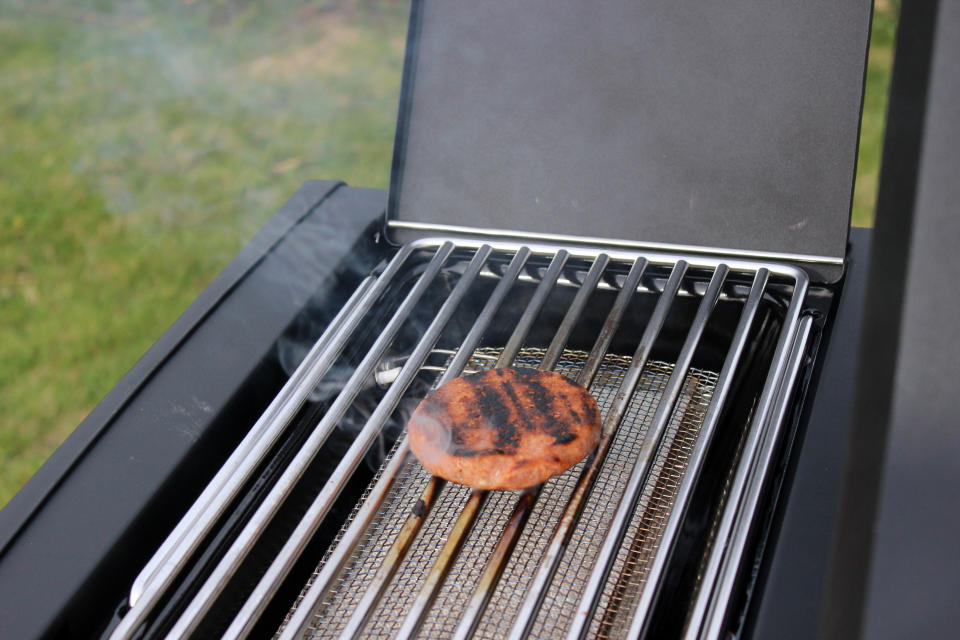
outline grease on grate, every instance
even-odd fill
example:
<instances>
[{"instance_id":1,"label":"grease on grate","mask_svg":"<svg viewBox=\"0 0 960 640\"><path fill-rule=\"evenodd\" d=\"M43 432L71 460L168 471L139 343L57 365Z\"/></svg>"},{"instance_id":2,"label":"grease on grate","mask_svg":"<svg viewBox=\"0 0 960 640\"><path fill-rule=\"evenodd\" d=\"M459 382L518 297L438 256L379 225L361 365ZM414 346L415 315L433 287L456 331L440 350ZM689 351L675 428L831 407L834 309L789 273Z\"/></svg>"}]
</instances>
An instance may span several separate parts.
<instances>
[{"instance_id":1,"label":"grease on grate","mask_svg":"<svg viewBox=\"0 0 960 640\"><path fill-rule=\"evenodd\" d=\"M591 624L590 637L618 638L629 628L629 616L644 581L704 417L717 377L715 373L690 369L655 462ZM532 631L531 637L554 638L565 634L608 525L672 369L668 363L650 361L642 374L629 408ZM306 638L336 638L366 588L431 476L418 463L411 463L402 473L331 590L314 614ZM583 462L547 482L478 628L475 638L500 638L508 634L529 581L536 570L582 468ZM463 548L420 631L420 638L450 638L518 498L514 492L492 492L472 533ZM366 638L392 638L396 633L471 490L464 486L448 484L362 635ZM630 361L628 356L607 355L590 391L605 414ZM574 378L586 360L586 352L567 351L554 370ZM526 348L518 357L515 366L537 366L544 350ZM474 358L467 369L477 370L490 367L490 358ZM301 598L312 582L312 577L301 593ZM496 350L480 350L490 355Z\"/></svg>"}]
</instances>

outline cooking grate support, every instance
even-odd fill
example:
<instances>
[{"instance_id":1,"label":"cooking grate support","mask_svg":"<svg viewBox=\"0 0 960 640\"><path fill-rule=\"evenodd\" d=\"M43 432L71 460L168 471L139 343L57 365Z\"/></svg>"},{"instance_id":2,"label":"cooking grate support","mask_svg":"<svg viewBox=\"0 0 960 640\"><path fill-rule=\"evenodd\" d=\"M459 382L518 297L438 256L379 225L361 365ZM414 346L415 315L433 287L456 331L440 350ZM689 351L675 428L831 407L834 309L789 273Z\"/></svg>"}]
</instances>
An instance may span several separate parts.
<instances>
[{"instance_id":1,"label":"cooking grate support","mask_svg":"<svg viewBox=\"0 0 960 640\"><path fill-rule=\"evenodd\" d=\"M465 540L466 536L476 523L480 508L490 492L475 491L468 502L425 582L423 588L410 609L398 634L399 639L411 638L419 629L427 612L435 599ZM605 254L600 254L594 262L544 355L538 367L543 370L553 370L560 358L573 329L610 259ZM547 296L555 283L555 278L549 278L549 272L538 287L537 291L524 313L528 321L518 323L496 366L508 366L513 363L533 322ZM362 624L353 628L350 624L339 636L344 639L358 636L362 629ZM522 531L521 520L527 519L521 512L513 522L512 530ZM605 354L599 351L603 343L599 341L590 355L597 359ZM535 501L535 489L525 492L530 496L521 502L528 502L532 506ZM614 309L611 313L622 314L623 309ZM361 613L365 620L370 615ZM490 591L496 585L493 581Z\"/></svg>"},{"instance_id":2,"label":"cooking grate support","mask_svg":"<svg viewBox=\"0 0 960 640\"><path fill-rule=\"evenodd\" d=\"M720 522L718 537L729 541L724 547L714 545L708 558L699 591L689 617L684 637L688 640L719 637L726 615L726 603L730 600L734 585L754 519L761 492L767 478L756 470L769 467L782 431L787 404L806 352L805 348L812 326L812 318L804 317L800 321L796 335L779 346L787 358L782 363L785 375L776 383L769 386L769 403L764 407L769 412L757 419L764 422L750 432L734 477L731 494L736 500L730 500ZM641 622L635 622L634 629L641 631Z\"/></svg>"},{"instance_id":3,"label":"cooking grate support","mask_svg":"<svg viewBox=\"0 0 960 640\"><path fill-rule=\"evenodd\" d=\"M719 265L714 271L708 288L703 296L697 312L653 419L653 424L647 435L613 519L582 597L568 636L571 640L584 637L613 564L614 557L623 540L629 520L632 516L648 476L654 456L660 445L698 344L714 306L719 298L722 286L728 271L727 265ZM656 338L644 333L608 420L614 432L625 414L634 389ZM658 306L650 323L662 325L666 315ZM522 617L517 622L517 626L530 627ZM590 485L586 485L584 493L589 494ZM568 507L565 516L573 511ZM664 294L660 302L667 300ZM630 386L624 389L628 381Z\"/></svg>"},{"instance_id":4,"label":"cooking grate support","mask_svg":"<svg viewBox=\"0 0 960 640\"><path fill-rule=\"evenodd\" d=\"M422 367L469 289L481 278L498 277L497 284L440 379L441 383L462 373L502 304L518 282L532 277L540 282L496 363L505 367L516 358L549 295L559 283L579 288L539 366L554 369L591 294L602 288L619 288L615 301L578 378L588 386L600 368L626 307L641 285L660 296L604 422L602 446L582 466L582 473L514 623L511 637L526 638L585 504L607 451L634 393L654 343L678 294L699 296L698 309L659 404L595 568L581 598L579 621L569 631L570 638L583 638L656 455L702 333L719 298L742 299L745 280L750 283L741 316L693 454L636 609L635 622L644 618L657 588L703 454L719 415L760 301L773 277L790 289L790 301L779 344L763 395L762 426L778 417L790 391L782 380L788 373L788 357L806 344L796 342L799 314L808 284L804 273L792 267L750 261L594 248L439 238L418 240L403 246L379 276L365 281L326 331L270 407L138 577L131 594L131 609L111 637L117 640L133 637L269 448L322 379L369 312L413 260L429 262L291 464L173 626L168 637L184 637L196 629L366 382L372 379L401 327L448 262L470 261L357 438L228 628L225 638L247 637L273 592L287 574ZM283 639L295 637L308 629L313 611L330 590L391 489L412 462L405 435L282 630ZM521 493L456 628L455 638L472 637L539 496L540 486ZM431 479L404 527L341 637L356 637L378 603L444 487L443 480ZM401 627L400 637L414 636L489 495L485 492L472 492L441 554ZM767 439L759 454L743 461L745 501L736 494L733 508L747 509L769 463ZM569 276L570 260L591 267L582 279ZM653 273L640 285L649 265L669 275L665 280ZM542 274L530 262L551 263ZM630 267L625 277L612 275L611 264L622 272ZM709 277L705 290L695 284ZM739 528L723 535L740 536Z\"/></svg>"},{"instance_id":5,"label":"cooking grate support","mask_svg":"<svg viewBox=\"0 0 960 640\"><path fill-rule=\"evenodd\" d=\"M636 604L632 627L628 637L641 637L647 633L647 626L640 626L651 618L640 614L650 609L662 584L661 578L666 569L668 559L672 555L681 524L686 516L690 497L700 477L700 473L734 377L747 344L747 339L769 278L769 270L762 268L757 271L717 381L714 398L706 413L692 454L677 494L675 506L671 512L664 527L663 540L657 549Z\"/></svg>"},{"instance_id":6,"label":"cooking grate support","mask_svg":"<svg viewBox=\"0 0 960 640\"><path fill-rule=\"evenodd\" d=\"M501 576L535 506L543 487L542 485L523 492L489 560L486 568L454 634L455 639L471 637L475 632L480 619L492 597ZM620 290L592 349L577 379L578 384L589 389L593 382L616 332L620 325L630 299L635 291L646 264L646 260L638 259L633 264ZM563 351L561 347L552 352L549 348L542 364L553 369ZM586 302L590 286L597 284L588 278L578 293L571 309L576 308L581 295ZM551 346L560 342L555 339ZM563 334L560 330L557 337Z\"/></svg>"},{"instance_id":7,"label":"cooking grate support","mask_svg":"<svg viewBox=\"0 0 960 640\"><path fill-rule=\"evenodd\" d=\"M488 496L488 491L474 491L450 533L437 561L429 573L417 598L409 610L400 634L412 635L419 628L423 616L432 602L450 567ZM383 591L405 558L413 539L428 516L434 501L421 499L422 509L411 517L409 529L398 536L384 564L367 590L340 637L351 637L359 633L382 596ZM556 282L570 254L561 249L554 257L495 364L496 368L510 366L516 358L531 327ZM434 495L442 489L443 480L435 477L430 480L425 492ZM458 363L458 367L449 369L450 374L444 377L444 382L460 374L463 368Z\"/></svg>"}]
</instances>

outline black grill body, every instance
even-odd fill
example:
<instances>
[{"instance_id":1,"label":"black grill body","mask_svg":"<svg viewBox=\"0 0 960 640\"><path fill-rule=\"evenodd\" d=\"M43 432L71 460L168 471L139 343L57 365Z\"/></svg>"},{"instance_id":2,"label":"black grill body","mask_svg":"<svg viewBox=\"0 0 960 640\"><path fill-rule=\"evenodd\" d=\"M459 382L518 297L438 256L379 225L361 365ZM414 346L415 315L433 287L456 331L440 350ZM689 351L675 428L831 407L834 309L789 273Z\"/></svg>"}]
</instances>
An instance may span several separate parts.
<instances>
[{"instance_id":1,"label":"black grill body","mask_svg":"<svg viewBox=\"0 0 960 640\"><path fill-rule=\"evenodd\" d=\"M106 631L116 619L133 578L252 423L286 379L275 346L283 336L314 340L361 277L385 256L388 248L375 242L386 193L331 183L306 183L116 387L3 512L4 551L0 565L4 634L13 637L86 637ZM845 430L843 407L848 397L836 380L848 380L842 346L836 354L814 371L813 402L796 408L797 414L834 417L829 424L817 420L810 430L802 423L796 432L821 447L802 450L797 474L796 503L815 493L823 512L818 526L808 518L792 526L806 530L813 525L827 539L833 521L820 490L803 486L804 469L824 466L824 458L836 457ZM870 232L857 229L851 238L851 259L843 285L823 292L826 297L846 290L831 316L822 318L823 340L842 345L855 345L859 318L856 292L864 287L866 264L862 259ZM791 544L798 534L786 519L777 553L804 558L811 552L808 536L803 544ZM337 255L312 251L334 229L351 232L354 241ZM278 292L276 283L294 281L297 289ZM805 558L794 561L812 570Z\"/></svg>"},{"instance_id":2,"label":"black grill body","mask_svg":"<svg viewBox=\"0 0 960 640\"><path fill-rule=\"evenodd\" d=\"M285 381L276 344L289 339L315 340L359 281L390 252L381 235L386 193L327 182L307 182L120 382L0 514L0 637L88 638L110 631L121 614L131 581ZM948 63L959 21L955 11L904 6L886 157L910 160L885 163L880 209L877 238L866 230L851 230L842 281L811 292L820 314L815 329L816 356L802 370L803 389L789 410L789 427L772 488L761 513L762 526L751 547L752 569L735 594L739 615L730 625L744 637L810 638L829 631L835 637L877 628L897 613L883 580L896 581L895 528L889 519L890 509L909 508L918 536L930 541L924 555L948 560L909 581L913 596L951 592L952 537L930 535L952 522L879 487L884 459L897 461L898 449L885 450L888 425L906 451L955 444L956 435L940 440L924 421L915 429L883 412L875 432L858 421L855 409L865 396L864 384L893 380L896 364L888 359L866 371L862 354L884 346L860 345L865 328L883 307L881 295L890 282L876 279L892 260L906 274L913 264L935 264L956 275L956 254L939 247L939 255L915 244L938 218L945 233L956 231L956 218L943 217L943 203L929 194L949 194L955 183L942 177L960 171L960 157L938 146L930 180L921 180L922 134L956 141L956 116L943 115L958 74ZM857 551L857 537L872 529L874 512L855 513L844 507L864 502L884 505L888 516L872 559L869 537ZM922 314L869 332L910 348L901 328L923 320ZM937 497L956 483L956 466L941 465ZM955 629L956 612L936 610L936 630ZM941 325L956 326L956 304L936 310ZM937 370L930 388L947 389L949 373ZM350 240L333 246L326 242L333 230ZM956 354L960 341L943 342L943 352ZM914 209L917 189L929 198ZM911 237L911 215L923 221ZM902 295L906 275L891 284ZM937 513L952 514L946 500ZM888 462L888 475L903 469ZM875 567L872 587L865 577Z\"/></svg>"}]
</instances>

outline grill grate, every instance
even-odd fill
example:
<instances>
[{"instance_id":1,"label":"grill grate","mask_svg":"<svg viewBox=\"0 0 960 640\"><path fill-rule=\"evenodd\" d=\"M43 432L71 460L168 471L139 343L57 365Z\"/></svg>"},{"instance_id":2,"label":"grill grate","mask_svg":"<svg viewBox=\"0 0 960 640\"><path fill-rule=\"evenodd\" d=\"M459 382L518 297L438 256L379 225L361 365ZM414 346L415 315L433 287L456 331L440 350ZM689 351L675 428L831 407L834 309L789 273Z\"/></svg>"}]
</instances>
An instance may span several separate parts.
<instances>
[{"instance_id":1,"label":"grill grate","mask_svg":"<svg viewBox=\"0 0 960 640\"><path fill-rule=\"evenodd\" d=\"M280 636L285 640L305 634L380 637L511 637L619 637L628 625L632 634L647 619L709 442L727 400L762 298L775 288L786 305L769 372L759 395L708 571L707 586L720 574L725 585L742 549L745 530L731 514L753 502L769 461L771 423L779 421L810 325L799 320L807 276L794 268L748 261L516 243L425 239L403 246L379 276L368 278L312 349L289 382L138 577L131 592L131 609L111 636L115 640L131 639L146 622L155 606L312 391L324 381L350 341L390 291L403 291L403 298L302 447L184 609L167 637L189 636L201 624L333 430L371 380L389 386L353 443L240 609L223 636L236 639L248 635L271 597L328 513L345 484L416 379L426 367L448 325L479 281L496 282L438 381L442 383L470 367L508 366L515 361L561 371L591 387L604 413L604 437L596 452L564 475L521 493L471 491L427 476L417 464L410 464L406 440L402 437L288 617ZM720 299L739 306L739 318L719 374L690 367L702 335ZM590 353L567 350L568 340L596 291L618 292ZM649 358L677 299L692 298L697 312L686 325L684 342L673 364ZM531 282L537 283L502 350L477 350L505 301ZM524 347L555 289L577 289L546 350ZM628 306L639 294L656 301L644 326L624 328L636 342L632 357L608 353ZM410 353L399 360L388 351L414 312L431 319ZM451 285L438 309L426 294L440 277ZM711 616L724 602L704 593Z\"/></svg>"},{"instance_id":2,"label":"grill grate","mask_svg":"<svg viewBox=\"0 0 960 640\"><path fill-rule=\"evenodd\" d=\"M648 484L641 499L642 508L636 509L634 517L637 526L628 530L627 540L633 541L619 555L612 573L618 578L610 583L601 600L599 609L604 614L591 625L591 635L600 638L622 638L626 630L624 621L629 622L629 617L620 614L625 611L632 611L649 571L653 553L657 549L697 439L709 400L708 388L711 392L717 378L708 372L691 372L677 411L682 412L678 429L669 433L663 444L654 468L654 482Z\"/></svg>"},{"instance_id":3,"label":"grill grate","mask_svg":"<svg viewBox=\"0 0 960 640\"><path fill-rule=\"evenodd\" d=\"M572 556L555 580L555 589L575 598L585 579L598 548L588 540L602 536L603 525L610 518L673 367L667 363L650 362L641 378L626 416L580 522ZM336 638L366 588L431 476L417 464L411 464L396 485L329 595L314 614L304 638ZM507 636L530 577L534 573L583 467L583 463L548 482L511 557L475 637L496 638ZM684 391L668 431L670 455L660 455L653 474L655 478L637 510L640 527L647 529L645 549L647 556L669 512L670 503L701 424L716 377L715 373L693 370L687 378ZM419 638L450 638L517 499L516 493L499 492L491 496L433 606L445 615L430 617L420 630ZM394 612L407 610L471 491L464 487L447 487L416 544L362 634L369 638L393 638L403 622ZM629 357L607 355L591 390L603 412L607 410L629 364ZM550 623L535 632L540 637L554 637L565 632L574 603L555 599L546 603L541 618ZM587 353L566 351L554 370L574 378L583 367ZM617 560L617 567L629 565L634 576L643 572L645 556L629 557L629 545L625 545ZM537 366L544 350L525 349L517 360L517 366ZM473 359L469 369L490 368L490 359ZM628 533L628 539L634 539L636 526Z\"/></svg>"}]
</instances>

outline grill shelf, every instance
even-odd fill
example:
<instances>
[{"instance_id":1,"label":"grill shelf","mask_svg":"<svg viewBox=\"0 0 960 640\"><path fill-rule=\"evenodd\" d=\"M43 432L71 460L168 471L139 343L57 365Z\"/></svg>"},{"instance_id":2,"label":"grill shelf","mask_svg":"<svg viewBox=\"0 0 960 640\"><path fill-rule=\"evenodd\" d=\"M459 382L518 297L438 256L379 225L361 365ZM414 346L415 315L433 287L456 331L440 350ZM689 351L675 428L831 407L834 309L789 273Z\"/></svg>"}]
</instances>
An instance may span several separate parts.
<instances>
[{"instance_id":1,"label":"grill shelf","mask_svg":"<svg viewBox=\"0 0 960 640\"><path fill-rule=\"evenodd\" d=\"M745 438L687 627L687 637L711 637L719 629L810 329L809 318L799 318L808 280L795 268L747 261L506 242L428 239L404 245L378 276L366 279L314 346L279 395L140 574L131 590L130 609L110 637L120 640L148 630L153 611L311 393L339 361L391 292L403 295L300 450L178 617L166 637L181 638L196 631L339 422L364 390L378 384L387 388L339 464L238 611L223 636L246 637L339 497L342 490L415 381L429 376L438 385L466 371L515 364L557 370L590 388L602 410L604 436L597 451L568 472L525 492L480 492L432 478L410 457L405 435L400 438L298 598L277 635L284 639L299 637L620 637L644 634L713 434L726 406L763 299L773 296L785 306L768 370L745 432ZM691 366L720 300L738 307L736 326L718 372ZM571 347L570 340L600 291L610 298L616 295L588 350ZM676 357L669 363L652 357L680 301L690 312ZM442 283L454 284L434 307L407 356L390 353ZM492 327L519 300L523 308L502 348L484 346ZM452 351L441 346L477 295L485 298ZM626 309L641 296L656 298L643 325L624 324ZM556 330L545 327L548 304L562 290L572 291ZM618 333L639 336L629 357L609 351ZM434 356L451 353L441 368ZM533 344L549 334L546 348Z\"/></svg>"}]
</instances>

